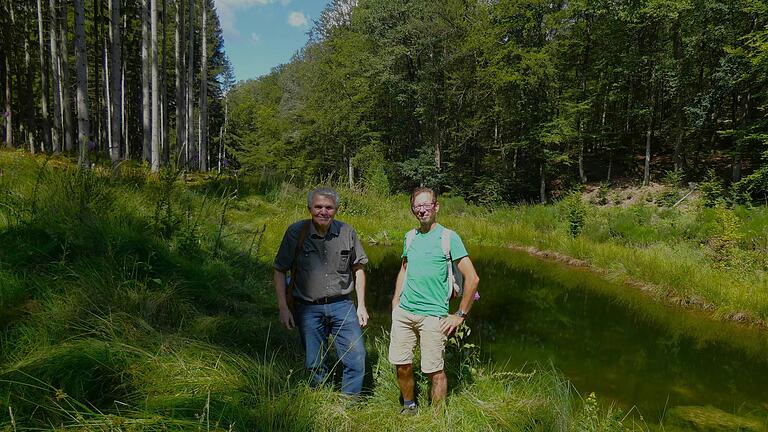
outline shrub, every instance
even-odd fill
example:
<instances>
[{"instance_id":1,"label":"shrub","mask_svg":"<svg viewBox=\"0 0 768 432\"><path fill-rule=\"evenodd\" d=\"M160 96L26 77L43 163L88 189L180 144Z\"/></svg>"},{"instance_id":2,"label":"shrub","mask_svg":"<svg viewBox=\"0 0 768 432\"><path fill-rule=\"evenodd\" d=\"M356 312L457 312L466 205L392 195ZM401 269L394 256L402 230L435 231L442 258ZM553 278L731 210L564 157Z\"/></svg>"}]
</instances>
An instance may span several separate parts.
<instances>
[{"instance_id":1,"label":"shrub","mask_svg":"<svg viewBox=\"0 0 768 432\"><path fill-rule=\"evenodd\" d=\"M710 169L707 174L704 180L700 183L699 188L701 192L702 200L703 204L707 207L715 207L717 204L725 202L725 189L721 180L719 179L714 171Z\"/></svg>"},{"instance_id":2,"label":"shrub","mask_svg":"<svg viewBox=\"0 0 768 432\"><path fill-rule=\"evenodd\" d=\"M569 232L572 237L577 237L583 230L585 224L587 213L587 207L581 198L580 193L573 192L564 199L562 201L561 207L567 223Z\"/></svg>"}]
</instances>

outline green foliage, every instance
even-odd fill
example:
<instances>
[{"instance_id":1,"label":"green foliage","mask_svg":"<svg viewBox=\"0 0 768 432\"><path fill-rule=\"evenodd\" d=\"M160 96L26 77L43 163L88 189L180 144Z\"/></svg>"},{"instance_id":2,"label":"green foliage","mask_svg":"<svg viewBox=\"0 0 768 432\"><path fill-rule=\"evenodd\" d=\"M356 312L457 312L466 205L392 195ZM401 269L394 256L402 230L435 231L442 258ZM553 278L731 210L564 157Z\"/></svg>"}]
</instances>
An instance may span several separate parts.
<instances>
[{"instance_id":1,"label":"green foliage","mask_svg":"<svg viewBox=\"0 0 768 432\"><path fill-rule=\"evenodd\" d=\"M587 217L587 206L583 201L579 192L573 192L560 202L560 207L567 224L569 234L574 238L578 236L582 233Z\"/></svg>"},{"instance_id":2,"label":"green foliage","mask_svg":"<svg viewBox=\"0 0 768 432\"><path fill-rule=\"evenodd\" d=\"M391 189L389 180L386 172L387 164L385 160L384 155L379 149L377 145L372 144L365 146L359 150L353 159L353 166L361 167L363 183L364 188L369 192L381 196L385 196L389 194Z\"/></svg>"},{"instance_id":3,"label":"green foliage","mask_svg":"<svg viewBox=\"0 0 768 432\"><path fill-rule=\"evenodd\" d=\"M718 204L715 208L715 222L714 229L709 238L707 244L712 258L717 265L727 267L738 266L741 260L739 258L741 254L738 247L743 236L741 232L741 223L738 217L733 210L722 204Z\"/></svg>"},{"instance_id":4,"label":"green foliage","mask_svg":"<svg viewBox=\"0 0 768 432\"><path fill-rule=\"evenodd\" d=\"M713 170L709 170L705 179L700 183L699 188L701 192L703 204L707 207L714 207L725 202L726 198L725 189L722 182Z\"/></svg>"}]
</instances>

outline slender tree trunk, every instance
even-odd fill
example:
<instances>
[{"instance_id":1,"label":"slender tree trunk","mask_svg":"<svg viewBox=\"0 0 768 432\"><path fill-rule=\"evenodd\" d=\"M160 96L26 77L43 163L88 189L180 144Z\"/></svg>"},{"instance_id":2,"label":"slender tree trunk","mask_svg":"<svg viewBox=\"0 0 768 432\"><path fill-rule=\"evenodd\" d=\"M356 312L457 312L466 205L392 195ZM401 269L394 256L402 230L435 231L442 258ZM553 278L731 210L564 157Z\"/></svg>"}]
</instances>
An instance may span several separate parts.
<instances>
[{"instance_id":1,"label":"slender tree trunk","mask_svg":"<svg viewBox=\"0 0 768 432\"><path fill-rule=\"evenodd\" d=\"M108 53L108 48L109 44L107 39L109 35L105 35L103 42L103 57L104 77L103 81L104 89L104 121L106 132L105 150L111 155L111 147L113 130L111 121L112 115L111 111L112 107L112 96L109 79L110 75L110 67Z\"/></svg>"},{"instance_id":2,"label":"slender tree trunk","mask_svg":"<svg viewBox=\"0 0 768 432\"><path fill-rule=\"evenodd\" d=\"M150 84L149 29L149 13L148 0L142 0L142 10L141 14L142 18L142 47L141 51L142 65L142 119L143 129L142 152L142 157L144 161L151 161L151 139L152 133L150 95Z\"/></svg>"},{"instance_id":3,"label":"slender tree trunk","mask_svg":"<svg viewBox=\"0 0 768 432\"><path fill-rule=\"evenodd\" d=\"M42 129L41 133L42 137L41 152L51 151L51 139L50 120L48 110L48 71L45 53L45 45L42 4L42 0L37 0L38 29L41 85L41 99L42 121Z\"/></svg>"},{"instance_id":4,"label":"slender tree trunk","mask_svg":"<svg viewBox=\"0 0 768 432\"><path fill-rule=\"evenodd\" d=\"M4 64L5 99L5 135L5 145L10 148L14 148L13 135L13 118L11 102L11 72L9 59L9 55L6 51L4 54L3 52Z\"/></svg>"},{"instance_id":5,"label":"slender tree trunk","mask_svg":"<svg viewBox=\"0 0 768 432\"><path fill-rule=\"evenodd\" d=\"M111 124L110 158L113 166L117 165L120 159L122 128L122 109L120 105L122 100L121 75L122 58L121 23L120 0L110 0L109 5L110 18L109 33L111 50L110 55L110 68L109 72L110 92L110 110L111 114L110 118Z\"/></svg>"},{"instance_id":6,"label":"slender tree trunk","mask_svg":"<svg viewBox=\"0 0 768 432\"><path fill-rule=\"evenodd\" d=\"M61 86L62 98L62 110L63 118L62 135L64 142L64 149L69 153L74 151L72 111L72 101L70 93L70 81L69 58L68 21L68 2L63 2L59 7L59 13L60 17L59 22L59 50L61 62L61 76L62 82Z\"/></svg>"},{"instance_id":7,"label":"slender tree trunk","mask_svg":"<svg viewBox=\"0 0 768 432\"><path fill-rule=\"evenodd\" d=\"M184 35L184 11L183 0L176 0L176 18L175 41L175 72L176 76L175 87L176 92L175 96L176 100L175 114L176 124L176 142L177 162L181 162L182 165L186 165L186 159L182 160L182 156L186 147L184 132L185 130L185 102L186 100L184 92L185 86L183 85L184 67L184 49L185 45L182 39Z\"/></svg>"},{"instance_id":8,"label":"slender tree trunk","mask_svg":"<svg viewBox=\"0 0 768 432\"><path fill-rule=\"evenodd\" d=\"M35 155L34 132L37 128L36 119L36 115L34 105L34 92L32 78L33 74L31 68L31 57L29 47L29 37L24 37L24 53L25 57L24 80L26 93L24 99L24 109L27 127L26 132L27 144L31 154ZM24 34L29 36L29 20L25 20L24 27ZM27 13L29 10L29 6L26 6Z\"/></svg>"},{"instance_id":9,"label":"slender tree trunk","mask_svg":"<svg viewBox=\"0 0 768 432\"><path fill-rule=\"evenodd\" d=\"M190 165L189 155L192 153L190 147L193 142L193 122L194 88L194 48L195 16L195 0L189 0L188 7L189 18L187 23L188 29L188 51L186 71L187 71L186 91L185 92L187 100L186 102L187 110L185 125L185 141L187 144L186 153L187 151L187 169Z\"/></svg>"},{"instance_id":10,"label":"slender tree trunk","mask_svg":"<svg viewBox=\"0 0 768 432\"><path fill-rule=\"evenodd\" d=\"M151 94L152 103L152 140L151 171L155 173L159 171L160 165L160 141L161 129L159 114L159 96L158 53L158 33L157 0L151 0L151 64L152 86Z\"/></svg>"},{"instance_id":11,"label":"slender tree trunk","mask_svg":"<svg viewBox=\"0 0 768 432\"><path fill-rule=\"evenodd\" d=\"M101 149L104 142L104 132L102 124L103 120L102 113L102 103L100 78L99 55L102 51L100 34L101 36L101 4L102 0L93 0L94 16L94 21L93 26L95 47L93 60L94 94L95 98L94 111L94 118L96 122L95 130L95 139L96 149Z\"/></svg>"},{"instance_id":12,"label":"slender tree trunk","mask_svg":"<svg viewBox=\"0 0 768 432\"><path fill-rule=\"evenodd\" d=\"M201 16L202 20L201 31L201 64L199 114L199 148L200 170L204 172L208 170L208 148L207 143L208 141L207 94L207 11L206 4L207 0L203 0L201 4ZM351 158L350 160L350 169L351 167Z\"/></svg>"},{"instance_id":13,"label":"slender tree trunk","mask_svg":"<svg viewBox=\"0 0 768 432\"><path fill-rule=\"evenodd\" d=\"M547 202L546 191L546 184L544 164L542 163L540 166L540 203L542 204L546 204Z\"/></svg>"},{"instance_id":14,"label":"slender tree trunk","mask_svg":"<svg viewBox=\"0 0 768 432\"><path fill-rule=\"evenodd\" d=\"M167 82L167 30L166 26L167 22L167 0L162 0L162 54L161 77L161 87L162 119L161 124L162 136L162 163L167 164L169 160L170 144L168 138L168 123Z\"/></svg>"},{"instance_id":15,"label":"slender tree trunk","mask_svg":"<svg viewBox=\"0 0 768 432\"><path fill-rule=\"evenodd\" d=\"M122 55L121 68L121 101L120 105L121 109L121 117L122 123L121 128L123 144L123 148L122 157L126 160L130 160L130 148L129 141L128 124L126 110L126 87L125 83L126 63L126 55ZM127 11L123 8L122 29L122 35L125 35L127 40L128 31L127 22Z\"/></svg>"},{"instance_id":16,"label":"slender tree trunk","mask_svg":"<svg viewBox=\"0 0 768 432\"><path fill-rule=\"evenodd\" d=\"M587 183L587 177L585 173L584 162L584 157L585 139L581 131L580 132L579 145L578 164L580 179L581 183Z\"/></svg>"},{"instance_id":17,"label":"slender tree trunk","mask_svg":"<svg viewBox=\"0 0 768 432\"><path fill-rule=\"evenodd\" d=\"M228 104L227 99L225 94L224 101L224 122L220 130L219 147L217 164L218 166L218 173L221 173L224 156L224 150L225 146L224 137L226 132L226 128L228 119Z\"/></svg>"},{"instance_id":18,"label":"slender tree trunk","mask_svg":"<svg viewBox=\"0 0 768 432\"><path fill-rule=\"evenodd\" d=\"M60 134L62 127L62 113L60 63L56 30L56 0L49 0L50 30L49 29L50 39L51 61L51 67L53 74L54 125L52 129L53 151L56 154L60 154L62 149L61 144Z\"/></svg>"},{"instance_id":19,"label":"slender tree trunk","mask_svg":"<svg viewBox=\"0 0 768 432\"><path fill-rule=\"evenodd\" d=\"M651 147L653 135L653 121L652 117L649 121L649 125L646 132L646 142L644 163L644 167L643 186L647 186L649 184L650 170Z\"/></svg>"},{"instance_id":20,"label":"slender tree trunk","mask_svg":"<svg viewBox=\"0 0 768 432\"><path fill-rule=\"evenodd\" d=\"M648 127L646 131L646 143L645 152L644 169L643 186L649 185L650 171L651 146L653 137L656 105L656 90L654 89L651 102L650 116L648 122Z\"/></svg>"},{"instance_id":21,"label":"slender tree trunk","mask_svg":"<svg viewBox=\"0 0 768 432\"><path fill-rule=\"evenodd\" d=\"M76 95L77 99L78 127L78 162L80 166L88 167L88 152L90 140L89 108L88 99L87 55L85 31L85 14L83 0L74 0L75 14L75 46L77 69L77 91Z\"/></svg>"}]
</instances>

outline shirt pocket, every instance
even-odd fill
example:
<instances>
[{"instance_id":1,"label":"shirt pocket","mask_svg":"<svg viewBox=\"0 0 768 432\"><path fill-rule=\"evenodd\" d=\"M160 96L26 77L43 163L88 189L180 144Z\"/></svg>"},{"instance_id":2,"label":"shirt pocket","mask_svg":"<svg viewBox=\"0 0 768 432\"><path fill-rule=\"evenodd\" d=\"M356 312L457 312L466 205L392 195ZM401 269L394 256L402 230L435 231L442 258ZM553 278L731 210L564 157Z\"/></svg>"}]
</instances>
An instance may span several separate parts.
<instances>
[{"instance_id":1,"label":"shirt pocket","mask_svg":"<svg viewBox=\"0 0 768 432\"><path fill-rule=\"evenodd\" d=\"M350 268L351 250L346 249L339 252L339 258L337 270L338 272L345 273L349 272Z\"/></svg>"}]
</instances>

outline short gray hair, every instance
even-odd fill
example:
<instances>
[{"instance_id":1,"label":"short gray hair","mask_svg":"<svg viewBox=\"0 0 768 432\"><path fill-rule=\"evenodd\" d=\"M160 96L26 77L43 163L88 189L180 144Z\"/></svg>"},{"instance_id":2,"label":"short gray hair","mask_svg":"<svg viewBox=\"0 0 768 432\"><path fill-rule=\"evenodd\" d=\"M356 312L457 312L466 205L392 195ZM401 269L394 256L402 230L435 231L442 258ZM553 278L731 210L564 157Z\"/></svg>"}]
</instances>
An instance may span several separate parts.
<instances>
[{"instance_id":1,"label":"short gray hair","mask_svg":"<svg viewBox=\"0 0 768 432\"><path fill-rule=\"evenodd\" d=\"M312 205L313 198L317 195L325 197L332 199L336 208L338 208L340 199L338 192L331 188L323 187L319 187L321 188L316 188L310 191L307 196L307 206L309 209Z\"/></svg>"}]
</instances>

